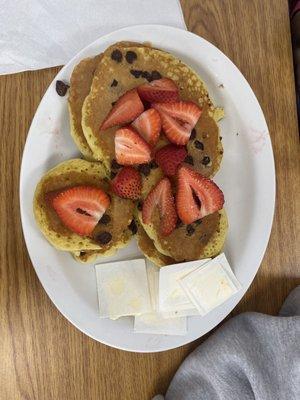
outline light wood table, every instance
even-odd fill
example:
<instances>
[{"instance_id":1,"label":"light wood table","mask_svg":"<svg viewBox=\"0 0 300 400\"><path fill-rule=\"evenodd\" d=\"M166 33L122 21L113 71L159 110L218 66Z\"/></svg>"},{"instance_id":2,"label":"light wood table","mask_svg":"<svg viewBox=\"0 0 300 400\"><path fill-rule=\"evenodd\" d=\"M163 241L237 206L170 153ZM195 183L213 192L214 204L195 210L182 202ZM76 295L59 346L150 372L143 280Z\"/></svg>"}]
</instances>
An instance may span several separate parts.
<instances>
[{"instance_id":1,"label":"light wood table","mask_svg":"<svg viewBox=\"0 0 300 400\"><path fill-rule=\"evenodd\" d=\"M0 211L1 215L0 266L0 398L4 400L74 400L117 400L122 399L149 400L152 395L165 391L174 373L182 361L203 339L171 351L155 354L133 354L113 349L94 341L80 332L64 318L50 301L37 278L28 256L23 238L19 214L19 177L21 157L29 126L38 105L47 87L60 68L53 68L44 70L0 77L0 95L1 145L0 168L1 190ZM248 310L276 314L288 292L300 282L299 234L299 198L299 152L289 20L287 0L198 0L181 0L188 29L207 39L222 50L240 69L252 87L264 111L270 131L275 155L277 174L277 198L275 219L268 248L259 272L249 290L232 315Z\"/></svg>"}]
</instances>

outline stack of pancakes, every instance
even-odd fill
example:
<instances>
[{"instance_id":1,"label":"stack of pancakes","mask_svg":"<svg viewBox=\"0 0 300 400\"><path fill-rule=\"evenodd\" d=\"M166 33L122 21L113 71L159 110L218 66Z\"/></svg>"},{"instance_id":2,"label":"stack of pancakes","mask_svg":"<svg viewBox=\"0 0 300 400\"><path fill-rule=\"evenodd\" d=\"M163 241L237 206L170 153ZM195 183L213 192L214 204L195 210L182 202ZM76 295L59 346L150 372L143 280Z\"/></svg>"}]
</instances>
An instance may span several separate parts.
<instances>
[{"instance_id":1,"label":"stack of pancakes","mask_svg":"<svg viewBox=\"0 0 300 400\"><path fill-rule=\"evenodd\" d=\"M70 251L78 261L90 262L99 257L110 255L128 243L135 234L141 251L159 267L177 262L212 257L218 254L223 247L227 230L227 219L224 209L203 218L200 224L193 224L193 235L187 235L187 225L180 224L168 237L161 237L155 224L146 225L142 222L140 207L142 201L163 175L160 168L150 169L146 175L142 175L142 197L140 202L122 199L111 193L111 205L108 211L110 218L104 228L112 233L113 240L107 245L100 244L90 238L80 236L65 228L47 201L47 194L75 185L90 185L97 186L108 192L110 187L109 182L113 173L115 156L114 137L117 127L110 128L100 133L99 128L112 106L123 93L148 81L153 73L158 73L163 77L171 78L179 87L181 99L194 102L202 108L202 114L193 131L193 135L186 147L195 170L206 177L213 177L220 166L223 152L217 121L223 117L223 110L214 106L200 77L189 67L173 55L147 45L128 42L119 42L110 47L103 53L94 57L83 59L74 69L71 77L68 102L69 106L71 133L75 143L85 159L69 160L50 170L42 179L35 190L34 211L39 227L52 245L61 250ZM200 150L193 145L196 140L201 141L203 149ZM135 230L134 219L137 225Z\"/></svg>"}]
</instances>

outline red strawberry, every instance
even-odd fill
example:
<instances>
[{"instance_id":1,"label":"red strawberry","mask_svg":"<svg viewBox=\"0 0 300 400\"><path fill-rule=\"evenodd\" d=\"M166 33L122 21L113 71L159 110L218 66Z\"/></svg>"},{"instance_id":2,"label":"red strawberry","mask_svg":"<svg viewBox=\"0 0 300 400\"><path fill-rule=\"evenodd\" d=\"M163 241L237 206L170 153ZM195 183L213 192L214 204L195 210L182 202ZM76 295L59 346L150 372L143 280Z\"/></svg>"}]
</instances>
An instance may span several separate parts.
<instances>
[{"instance_id":1,"label":"red strawberry","mask_svg":"<svg viewBox=\"0 0 300 400\"><path fill-rule=\"evenodd\" d=\"M161 220L160 230L162 235L166 236L172 233L176 226L177 217L174 199L172 192L171 184L168 178L165 177L152 189L146 198L143 204L142 214L143 222L148 225L151 221L151 217L156 206L158 207L159 212Z\"/></svg>"},{"instance_id":2,"label":"red strawberry","mask_svg":"<svg viewBox=\"0 0 300 400\"><path fill-rule=\"evenodd\" d=\"M151 160L151 150L149 146L141 136L133 129L129 127L125 127L116 131L115 138L115 150L116 158L117 162L121 165L136 165L140 164L147 163Z\"/></svg>"},{"instance_id":3,"label":"red strawberry","mask_svg":"<svg viewBox=\"0 0 300 400\"><path fill-rule=\"evenodd\" d=\"M188 141L190 137L192 130L196 124L202 112L201 108L192 102L178 101L180 102L166 103L155 103L151 106L156 109L160 114L162 122L162 127L165 134L170 141L178 145L185 145Z\"/></svg>"},{"instance_id":4,"label":"red strawberry","mask_svg":"<svg viewBox=\"0 0 300 400\"><path fill-rule=\"evenodd\" d=\"M150 108L142 113L132 124L132 125L139 133L151 146L155 146L159 138L160 133L161 129L161 121L159 113L155 109Z\"/></svg>"},{"instance_id":5,"label":"red strawberry","mask_svg":"<svg viewBox=\"0 0 300 400\"><path fill-rule=\"evenodd\" d=\"M175 102L179 100L179 91L177 86L174 81L168 78L162 78L139 86L137 89L140 96L142 100L150 102Z\"/></svg>"},{"instance_id":6,"label":"red strawberry","mask_svg":"<svg viewBox=\"0 0 300 400\"><path fill-rule=\"evenodd\" d=\"M93 230L110 204L110 200L107 194L99 188L87 186L79 186L64 190L52 199L52 205L64 225L72 231L82 236L86 236L92 233Z\"/></svg>"},{"instance_id":7,"label":"red strawberry","mask_svg":"<svg viewBox=\"0 0 300 400\"><path fill-rule=\"evenodd\" d=\"M157 151L155 155L155 159L156 163L160 166L166 176L173 176L175 175L179 165L183 162L187 154L186 148L182 146L178 146L171 144L163 147Z\"/></svg>"},{"instance_id":8,"label":"red strawberry","mask_svg":"<svg viewBox=\"0 0 300 400\"><path fill-rule=\"evenodd\" d=\"M197 220L222 209L224 202L224 195L217 185L211 180L201 175L186 165L182 165L178 171L178 185L176 199L176 205L179 218L186 224L189 224Z\"/></svg>"},{"instance_id":9,"label":"red strawberry","mask_svg":"<svg viewBox=\"0 0 300 400\"><path fill-rule=\"evenodd\" d=\"M99 130L104 130L117 125L121 125L129 123L135 119L139 115L144 111L144 107L136 89L132 89L121 96L106 117L101 126Z\"/></svg>"},{"instance_id":10,"label":"red strawberry","mask_svg":"<svg viewBox=\"0 0 300 400\"><path fill-rule=\"evenodd\" d=\"M136 200L140 197L142 184L141 176L139 172L132 167L124 167L111 182L112 189L114 193L115 193L120 197L129 199Z\"/></svg>"}]
</instances>

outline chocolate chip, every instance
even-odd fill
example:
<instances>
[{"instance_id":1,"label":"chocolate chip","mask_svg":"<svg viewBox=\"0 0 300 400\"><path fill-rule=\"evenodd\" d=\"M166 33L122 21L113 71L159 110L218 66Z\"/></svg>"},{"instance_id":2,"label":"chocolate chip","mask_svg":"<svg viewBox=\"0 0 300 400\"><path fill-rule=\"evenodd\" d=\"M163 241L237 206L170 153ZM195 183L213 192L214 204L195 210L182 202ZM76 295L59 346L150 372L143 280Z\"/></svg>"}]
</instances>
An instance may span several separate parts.
<instances>
[{"instance_id":1,"label":"chocolate chip","mask_svg":"<svg viewBox=\"0 0 300 400\"><path fill-rule=\"evenodd\" d=\"M122 167L116 160L117 159L113 159L111 163L111 168L115 170L116 170Z\"/></svg>"},{"instance_id":2,"label":"chocolate chip","mask_svg":"<svg viewBox=\"0 0 300 400\"><path fill-rule=\"evenodd\" d=\"M103 232L102 232L96 236L96 241L100 243L101 244L106 244L110 242L112 238L112 237L111 233L105 231Z\"/></svg>"},{"instance_id":3,"label":"chocolate chip","mask_svg":"<svg viewBox=\"0 0 300 400\"><path fill-rule=\"evenodd\" d=\"M132 220L128 227L131 231L134 236L137 232L137 225L134 219L132 219Z\"/></svg>"},{"instance_id":4,"label":"chocolate chip","mask_svg":"<svg viewBox=\"0 0 300 400\"><path fill-rule=\"evenodd\" d=\"M139 211L141 211L143 207L142 202L138 202L137 207Z\"/></svg>"},{"instance_id":5,"label":"chocolate chip","mask_svg":"<svg viewBox=\"0 0 300 400\"><path fill-rule=\"evenodd\" d=\"M187 155L184 161L189 164L192 165L194 165L194 161L192 156L191 155Z\"/></svg>"},{"instance_id":6,"label":"chocolate chip","mask_svg":"<svg viewBox=\"0 0 300 400\"><path fill-rule=\"evenodd\" d=\"M126 57L126 61L130 64L132 64L137 58L137 56L135 52L131 51L127 51L126 54L125 59Z\"/></svg>"},{"instance_id":7,"label":"chocolate chip","mask_svg":"<svg viewBox=\"0 0 300 400\"><path fill-rule=\"evenodd\" d=\"M85 256L86 254L86 252L84 251L80 251L80 256Z\"/></svg>"},{"instance_id":8,"label":"chocolate chip","mask_svg":"<svg viewBox=\"0 0 300 400\"><path fill-rule=\"evenodd\" d=\"M100 224L106 225L111 221L111 217L107 214L104 214L100 220L99 221Z\"/></svg>"},{"instance_id":9,"label":"chocolate chip","mask_svg":"<svg viewBox=\"0 0 300 400\"><path fill-rule=\"evenodd\" d=\"M219 154L222 155L223 155L223 150L219 151Z\"/></svg>"},{"instance_id":10,"label":"chocolate chip","mask_svg":"<svg viewBox=\"0 0 300 400\"><path fill-rule=\"evenodd\" d=\"M202 164L206 166L207 165L210 163L210 157L208 156L204 156L202 160Z\"/></svg>"},{"instance_id":11,"label":"chocolate chip","mask_svg":"<svg viewBox=\"0 0 300 400\"><path fill-rule=\"evenodd\" d=\"M135 78L140 78L142 75L143 71L141 70L135 70L131 69L130 72Z\"/></svg>"},{"instance_id":12,"label":"chocolate chip","mask_svg":"<svg viewBox=\"0 0 300 400\"><path fill-rule=\"evenodd\" d=\"M220 140L221 142L223 138L221 137L223 136L220 136Z\"/></svg>"},{"instance_id":13,"label":"chocolate chip","mask_svg":"<svg viewBox=\"0 0 300 400\"><path fill-rule=\"evenodd\" d=\"M110 178L113 179L114 179L117 174L116 172L112 171L110 175Z\"/></svg>"},{"instance_id":14,"label":"chocolate chip","mask_svg":"<svg viewBox=\"0 0 300 400\"><path fill-rule=\"evenodd\" d=\"M188 236L192 236L194 234L195 230L195 228L191 225L187 225L186 229L187 233Z\"/></svg>"},{"instance_id":15,"label":"chocolate chip","mask_svg":"<svg viewBox=\"0 0 300 400\"><path fill-rule=\"evenodd\" d=\"M57 80L56 83L56 91L58 95L62 97L65 96L69 87L69 85L64 82L60 80Z\"/></svg>"},{"instance_id":16,"label":"chocolate chip","mask_svg":"<svg viewBox=\"0 0 300 400\"><path fill-rule=\"evenodd\" d=\"M196 131L194 127L191 132L190 140L194 140L196 136Z\"/></svg>"},{"instance_id":17,"label":"chocolate chip","mask_svg":"<svg viewBox=\"0 0 300 400\"><path fill-rule=\"evenodd\" d=\"M150 173L151 169L150 164L141 164L140 166L139 164L138 171L145 176L148 176Z\"/></svg>"},{"instance_id":18,"label":"chocolate chip","mask_svg":"<svg viewBox=\"0 0 300 400\"><path fill-rule=\"evenodd\" d=\"M114 79L113 80L111 84L111 87L116 87L118 85L118 81Z\"/></svg>"},{"instance_id":19,"label":"chocolate chip","mask_svg":"<svg viewBox=\"0 0 300 400\"><path fill-rule=\"evenodd\" d=\"M150 73L147 71L143 71L142 74L142 78L146 79L149 83L150 82L152 81L152 77L151 73Z\"/></svg>"},{"instance_id":20,"label":"chocolate chip","mask_svg":"<svg viewBox=\"0 0 300 400\"><path fill-rule=\"evenodd\" d=\"M151 76L152 80L157 80L162 78L161 74L157 71L155 70L156 71L152 71Z\"/></svg>"},{"instance_id":21,"label":"chocolate chip","mask_svg":"<svg viewBox=\"0 0 300 400\"><path fill-rule=\"evenodd\" d=\"M200 150L204 150L204 147L203 143L198 140L195 140L194 144L195 148L199 149Z\"/></svg>"},{"instance_id":22,"label":"chocolate chip","mask_svg":"<svg viewBox=\"0 0 300 400\"><path fill-rule=\"evenodd\" d=\"M150 163L150 167L151 169L155 169L159 167L158 166L157 164L153 159Z\"/></svg>"},{"instance_id":23,"label":"chocolate chip","mask_svg":"<svg viewBox=\"0 0 300 400\"><path fill-rule=\"evenodd\" d=\"M121 62L122 60L122 56L123 58L121 51L117 49L115 49L111 54L112 61L113 60L117 62Z\"/></svg>"},{"instance_id":24,"label":"chocolate chip","mask_svg":"<svg viewBox=\"0 0 300 400\"><path fill-rule=\"evenodd\" d=\"M176 229L181 228L183 225L182 221L179 219L178 218L176 225Z\"/></svg>"},{"instance_id":25,"label":"chocolate chip","mask_svg":"<svg viewBox=\"0 0 300 400\"><path fill-rule=\"evenodd\" d=\"M196 226L197 225L200 225L202 223L202 219L199 219L195 221Z\"/></svg>"},{"instance_id":26,"label":"chocolate chip","mask_svg":"<svg viewBox=\"0 0 300 400\"><path fill-rule=\"evenodd\" d=\"M110 104L113 106L115 105L117 101L115 101Z\"/></svg>"}]
</instances>

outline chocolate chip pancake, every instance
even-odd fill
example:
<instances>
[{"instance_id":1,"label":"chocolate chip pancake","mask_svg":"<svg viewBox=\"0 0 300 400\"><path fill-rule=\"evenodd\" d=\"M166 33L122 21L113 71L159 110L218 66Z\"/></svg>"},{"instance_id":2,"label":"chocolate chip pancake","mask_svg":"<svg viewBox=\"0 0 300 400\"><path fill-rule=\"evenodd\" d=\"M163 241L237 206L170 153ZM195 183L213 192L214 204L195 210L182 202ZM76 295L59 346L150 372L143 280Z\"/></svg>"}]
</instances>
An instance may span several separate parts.
<instances>
[{"instance_id":1,"label":"chocolate chip pancake","mask_svg":"<svg viewBox=\"0 0 300 400\"><path fill-rule=\"evenodd\" d=\"M137 218L150 240L141 239L142 245L140 247L145 254L153 254L153 244L156 249L155 257L158 259L159 265L164 265L165 260L162 255L174 260L174 263L213 257L220 253L224 245L228 228L227 216L224 208L189 224L185 224L179 220L178 221L175 229L167 236L163 235L160 230L161 218L158 207L155 209L152 215L151 222L147 225L143 220L142 211L143 203L152 189L161 180L162 176L160 168L152 171L144 185L142 195L142 199L137 211ZM176 192L178 186L177 182L173 181L173 191Z\"/></svg>"},{"instance_id":2,"label":"chocolate chip pancake","mask_svg":"<svg viewBox=\"0 0 300 400\"><path fill-rule=\"evenodd\" d=\"M164 51L140 44L121 42L110 47L104 52L95 72L89 95L85 99L82 110L82 125L84 136L96 159L102 161L107 169L111 171L111 164L115 157L114 137L117 127L109 128L100 132L100 127L115 102L126 92L146 82L163 77L171 78L178 86L180 91L180 96L182 100L192 101L202 107L203 112L195 128L194 137L190 142L188 146L190 164L194 164L196 169L205 176L213 176L218 169L222 158L222 146L220 140L218 126L216 122L223 114L221 109L214 107L203 82L195 71L174 56ZM195 144L196 140L202 144Z\"/></svg>"},{"instance_id":3,"label":"chocolate chip pancake","mask_svg":"<svg viewBox=\"0 0 300 400\"><path fill-rule=\"evenodd\" d=\"M95 250L103 255L110 254L116 249L128 243L132 236L127 234L128 228L133 218L134 204L131 200L121 198L110 192L110 185L106 177L106 172L101 163L94 163L79 159L73 159L62 163L47 172L42 178L37 186L34 197L34 204L33 206L35 218L40 229L50 243L58 249L74 252L81 257L85 256L79 252L86 252L90 250ZM49 198L53 193L57 193L69 188L74 188L81 185L97 188L108 194L110 198L110 204L105 213L93 230L92 234L87 236L81 236L68 228L63 222L49 202ZM81 212L85 211L77 210Z\"/></svg>"},{"instance_id":4,"label":"chocolate chip pancake","mask_svg":"<svg viewBox=\"0 0 300 400\"><path fill-rule=\"evenodd\" d=\"M139 211L139 220L144 229L149 237L153 242L158 252L175 260L175 262L182 262L213 257L219 254L224 246L228 225L225 211L224 209L205 217L201 220L189 225L179 223L175 230L167 237L161 235L159 229L160 219L157 210L154 214L151 224L148 225L143 223L141 214ZM147 248L145 252L147 253Z\"/></svg>"}]
</instances>

